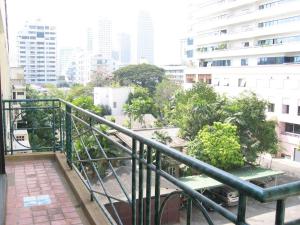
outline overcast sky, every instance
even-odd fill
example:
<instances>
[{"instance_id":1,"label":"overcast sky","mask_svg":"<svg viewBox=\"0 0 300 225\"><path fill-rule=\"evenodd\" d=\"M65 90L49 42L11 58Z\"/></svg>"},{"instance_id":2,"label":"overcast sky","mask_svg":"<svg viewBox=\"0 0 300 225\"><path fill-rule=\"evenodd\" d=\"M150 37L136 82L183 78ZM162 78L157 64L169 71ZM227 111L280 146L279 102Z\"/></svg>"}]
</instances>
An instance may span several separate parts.
<instances>
[{"instance_id":1,"label":"overcast sky","mask_svg":"<svg viewBox=\"0 0 300 225\"><path fill-rule=\"evenodd\" d=\"M85 45L85 29L94 22L100 16L112 19L113 23L113 31L114 35L120 32L126 32L130 34L132 39L132 45L136 47L136 39L137 17L139 10L145 10L149 11L153 19L154 26L155 64L167 64L180 62L180 40L183 36L186 24L186 8L184 0L7 0L9 28L11 46L16 44L15 38L17 31L21 29L25 22L39 18L57 27L58 35L58 47L73 47ZM135 47L131 55L136 56L136 50Z\"/></svg>"}]
</instances>

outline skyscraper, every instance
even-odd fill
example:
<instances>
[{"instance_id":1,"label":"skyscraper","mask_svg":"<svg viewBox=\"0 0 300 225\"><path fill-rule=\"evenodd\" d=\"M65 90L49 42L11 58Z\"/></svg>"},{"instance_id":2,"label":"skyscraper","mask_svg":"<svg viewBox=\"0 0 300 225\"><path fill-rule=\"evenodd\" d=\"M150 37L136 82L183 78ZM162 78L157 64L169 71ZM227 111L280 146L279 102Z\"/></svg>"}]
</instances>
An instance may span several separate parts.
<instances>
[{"instance_id":1,"label":"skyscraper","mask_svg":"<svg viewBox=\"0 0 300 225\"><path fill-rule=\"evenodd\" d=\"M57 78L56 57L56 27L48 24L43 23L39 20L32 22L27 22L22 30L18 33L17 40L17 48L18 50L17 55L18 61L18 65L24 67L24 71L25 79L26 83L33 84L39 84L56 83Z\"/></svg>"},{"instance_id":2,"label":"skyscraper","mask_svg":"<svg viewBox=\"0 0 300 225\"><path fill-rule=\"evenodd\" d=\"M152 19L149 13L145 11L141 11L139 14L138 19L137 40L137 57L138 63L146 62L150 64L154 64L154 53L153 28L153 24Z\"/></svg>"},{"instance_id":3,"label":"skyscraper","mask_svg":"<svg viewBox=\"0 0 300 225\"><path fill-rule=\"evenodd\" d=\"M131 60L131 42L130 35L125 33L120 33L118 36L118 46L119 60L122 65L126 65L130 64Z\"/></svg>"},{"instance_id":4,"label":"skyscraper","mask_svg":"<svg viewBox=\"0 0 300 225\"><path fill-rule=\"evenodd\" d=\"M93 46L97 52L94 53L98 54L102 55L103 58L108 59L108 60L112 58L112 21L108 19L104 18L100 18L98 21L97 28L97 32L95 41L95 45Z\"/></svg>"}]
</instances>

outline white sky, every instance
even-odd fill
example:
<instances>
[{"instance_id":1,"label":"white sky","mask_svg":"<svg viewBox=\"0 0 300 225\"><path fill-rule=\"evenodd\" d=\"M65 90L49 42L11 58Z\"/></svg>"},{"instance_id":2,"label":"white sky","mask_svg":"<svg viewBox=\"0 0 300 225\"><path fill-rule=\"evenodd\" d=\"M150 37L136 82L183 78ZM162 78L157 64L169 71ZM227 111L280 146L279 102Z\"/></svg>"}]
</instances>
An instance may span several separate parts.
<instances>
[{"instance_id":1,"label":"white sky","mask_svg":"<svg viewBox=\"0 0 300 225\"><path fill-rule=\"evenodd\" d=\"M85 45L85 29L100 16L112 19L113 23L113 31L114 35L120 32L125 32L131 34L132 46L136 47L136 39L137 17L139 10L143 9L149 11L153 19L154 27L155 64L167 64L180 62L180 38L182 38L185 30L186 12L185 0L7 0L10 41L12 50L18 30L22 28L26 20L33 20L39 18L57 27L58 35L58 47L73 47ZM132 53L132 57L136 57L136 49L134 48Z\"/></svg>"}]
</instances>

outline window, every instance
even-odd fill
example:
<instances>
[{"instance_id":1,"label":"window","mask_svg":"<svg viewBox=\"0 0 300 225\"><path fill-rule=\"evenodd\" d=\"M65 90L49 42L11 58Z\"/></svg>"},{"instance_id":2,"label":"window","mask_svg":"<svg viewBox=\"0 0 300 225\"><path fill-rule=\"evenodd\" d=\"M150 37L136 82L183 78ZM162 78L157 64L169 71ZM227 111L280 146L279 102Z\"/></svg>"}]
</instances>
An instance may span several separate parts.
<instances>
[{"instance_id":1,"label":"window","mask_svg":"<svg viewBox=\"0 0 300 225\"><path fill-rule=\"evenodd\" d=\"M17 92L17 95L24 95L24 92Z\"/></svg>"},{"instance_id":2,"label":"window","mask_svg":"<svg viewBox=\"0 0 300 225\"><path fill-rule=\"evenodd\" d=\"M298 110L297 115L300 116L300 106L298 106Z\"/></svg>"},{"instance_id":3,"label":"window","mask_svg":"<svg viewBox=\"0 0 300 225\"><path fill-rule=\"evenodd\" d=\"M238 86L241 87L246 87L246 80L242 78L241 78L239 79L238 80Z\"/></svg>"},{"instance_id":4,"label":"window","mask_svg":"<svg viewBox=\"0 0 300 225\"><path fill-rule=\"evenodd\" d=\"M19 141L24 141L25 139L26 138L22 135L23 136L19 135L17 137L16 135L16 140Z\"/></svg>"},{"instance_id":5,"label":"window","mask_svg":"<svg viewBox=\"0 0 300 225\"><path fill-rule=\"evenodd\" d=\"M282 113L285 114L289 114L289 105L287 105L283 104L282 107Z\"/></svg>"},{"instance_id":6,"label":"window","mask_svg":"<svg viewBox=\"0 0 300 225\"><path fill-rule=\"evenodd\" d=\"M117 102L113 102L113 108L117 108Z\"/></svg>"},{"instance_id":7,"label":"window","mask_svg":"<svg viewBox=\"0 0 300 225\"><path fill-rule=\"evenodd\" d=\"M193 56L193 50L188 50L187 52L186 50L187 58L192 58Z\"/></svg>"},{"instance_id":8,"label":"window","mask_svg":"<svg viewBox=\"0 0 300 225\"><path fill-rule=\"evenodd\" d=\"M248 66L248 59L244 58L245 59L241 59L241 66Z\"/></svg>"},{"instance_id":9,"label":"window","mask_svg":"<svg viewBox=\"0 0 300 225\"><path fill-rule=\"evenodd\" d=\"M40 38L44 38L44 32L37 32L37 37Z\"/></svg>"},{"instance_id":10,"label":"window","mask_svg":"<svg viewBox=\"0 0 300 225\"><path fill-rule=\"evenodd\" d=\"M227 34L227 30L225 29L221 30L220 33L221 35L226 34Z\"/></svg>"},{"instance_id":11,"label":"window","mask_svg":"<svg viewBox=\"0 0 300 225\"><path fill-rule=\"evenodd\" d=\"M275 110L275 104L273 103L269 103L268 106L268 112L274 112Z\"/></svg>"},{"instance_id":12,"label":"window","mask_svg":"<svg viewBox=\"0 0 300 225\"><path fill-rule=\"evenodd\" d=\"M244 42L243 45L245 47L249 47L250 46L249 42Z\"/></svg>"},{"instance_id":13,"label":"window","mask_svg":"<svg viewBox=\"0 0 300 225\"><path fill-rule=\"evenodd\" d=\"M300 134L300 125L298 124L286 123L285 126L285 132L293 133L298 134Z\"/></svg>"},{"instance_id":14,"label":"window","mask_svg":"<svg viewBox=\"0 0 300 225\"><path fill-rule=\"evenodd\" d=\"M193 38L188 38L187 41L187 45L193 45Z\"/></svg>"},{"instance_id":15,"label":"window","mask_svg":"<svg viewBox=\"0 0 300 225\"><path fill-rule=\"evenodd\" d=\"M214 62L213 60L211 66L230 66L231 64L231 60L215 60Z\"/></svg>"}]
</instances>

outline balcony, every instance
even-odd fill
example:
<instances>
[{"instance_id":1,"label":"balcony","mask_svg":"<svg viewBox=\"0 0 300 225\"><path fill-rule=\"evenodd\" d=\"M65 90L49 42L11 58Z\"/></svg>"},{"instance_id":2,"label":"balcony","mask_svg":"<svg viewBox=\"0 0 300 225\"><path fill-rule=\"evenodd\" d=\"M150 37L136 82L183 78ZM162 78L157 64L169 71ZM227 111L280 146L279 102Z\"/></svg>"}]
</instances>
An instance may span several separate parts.
<instances>
[{"instance_id":1,"label":"balcony","mask_svg":"<svg viewBox=\"0 0 300 225\"><path fill-rule=\"evenodd\" d=\"M298 181L266 188L259 187L234 175L211 166L151 139L145 138L131 130L127 129L63 100L57 99L41 99L39 100L4 100L2 109L5 140L5 149L1 151L1 173L7 172L8 180L8 186L7 195L8 199L6 211L0 208L1 212L6 212L6 224L15 224L18 219L24 217L19 224L38 224L39 220L43 224L152 224L183 224L179 220L182 216L186 224L192 224L192 208L198 208L201 219L195 224L202 224L203 220L210 224L215 224L207 208L212 209L228 222L236 224L250 224L246 220L247 199L257 203L276 203L275 225L299 224L300 220L294 220L287 211L285 219L286 198L300 195L300 182ZM236 212L218 204L190 186L165 171L162 164L169 159L183 165L187 166L211 179L231 187L239 193L239 200ZM20 129L28 131L31 146L20 145L18 149L14 148L14 142L20 142L15 136L15 131ZM112 135L116 131L130 138L132 142L131 147L126 146ZM182 198L186 199L186 209L179 214L179 203ZM1 194L5 193L5 188L1 188ZM33 151L33 153L23 153L27 151Z\"/></svg>"}]
</instances>

